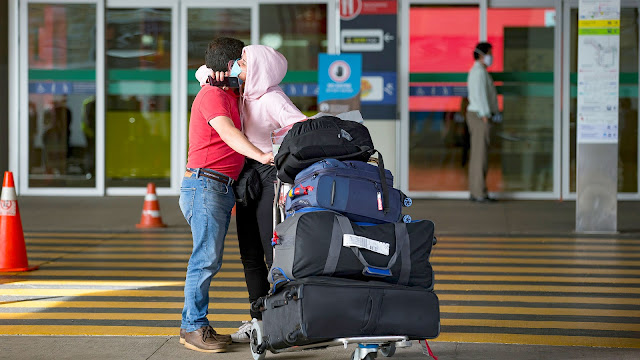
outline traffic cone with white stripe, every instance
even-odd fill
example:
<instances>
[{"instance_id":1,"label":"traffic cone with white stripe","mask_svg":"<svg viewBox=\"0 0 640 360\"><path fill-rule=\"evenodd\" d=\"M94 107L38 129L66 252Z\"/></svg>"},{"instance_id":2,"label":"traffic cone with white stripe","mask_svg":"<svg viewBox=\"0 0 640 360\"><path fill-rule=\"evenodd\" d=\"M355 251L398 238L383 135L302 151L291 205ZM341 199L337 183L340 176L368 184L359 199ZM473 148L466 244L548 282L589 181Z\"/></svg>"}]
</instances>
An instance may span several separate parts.
<instances>
[{"instance_id":1,"label":"traffic cone with white stripe","mask_svg":"<svg viewBox=\"0 0 640 360\"><path fill-rule=\"evenodd\" d=\"M159 204L157 199L155 187L155 183L148 183L147 190L147 194L146 194L140 223L135 226L138 228L156 228L167 227L162 221L160 214Z\"/></svg>"},{"instance_id":2,"label":"traffic cone with white stripe","mask_svg":"<svg viewBox=\"0 0 640 360\"><path fill-rule=\"evenodd\" d=\"M13 177L12 172L6 171L4 175L2 191L0 195L0 272L17 272L35 270L38 266L29 267L28 262L23 230L18 206Z\"/></svg>"}]
</instances>

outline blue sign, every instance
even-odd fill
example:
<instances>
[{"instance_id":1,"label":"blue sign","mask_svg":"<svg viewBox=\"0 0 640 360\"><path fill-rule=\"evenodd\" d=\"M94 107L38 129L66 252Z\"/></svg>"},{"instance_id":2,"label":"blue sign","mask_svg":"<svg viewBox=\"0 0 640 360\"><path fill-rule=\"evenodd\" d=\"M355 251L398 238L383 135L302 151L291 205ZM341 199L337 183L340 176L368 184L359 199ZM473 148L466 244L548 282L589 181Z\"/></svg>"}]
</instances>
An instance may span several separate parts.
<instances>
[{"instance_id":1,"label":"blue sign","mask_svg":"<svg viewBox=\"0 0 640 360\"><path fill-rule=\"evenodd\" d=\"M410 96L444 96L467 97L468 92L466 86L410 86Z\"/></svg>"},{"instance_id":2,"label":"blue sign","mask_svg":"<svg viewBox=\"0 0 640 360\"><path fill-rule=\"evenodd\" d=\"M53 81L45 81L43 82L33 81L29 83L29 94L50 94L57 95L80 94L95 94L96 89L95 82L75 82Z\"/></svg>"},{"instance_id":3,"label":"blue sign","mask_svg":"<svg viewBox=\"0 0 640 360\"><path fill-rule=\"evenodd\" d=\"M313 97L318 95L318 84L312 83L295 84L291 83L293 84L280 85L281 88L286 95L290 97L301 96L308 96Z\"/></svg>"},{"instance_id":4,"label":"blue sign","mask_svg":"<svg viewBox=\"0 0 640 360\"><path fill-rule=\"evenodd\" d=\"M354 98L359 95L362 70L362 54L345 54L339 55L319 54L318 88L318 103L334 100L344 100Z\"/></svg>"}]
</instances>

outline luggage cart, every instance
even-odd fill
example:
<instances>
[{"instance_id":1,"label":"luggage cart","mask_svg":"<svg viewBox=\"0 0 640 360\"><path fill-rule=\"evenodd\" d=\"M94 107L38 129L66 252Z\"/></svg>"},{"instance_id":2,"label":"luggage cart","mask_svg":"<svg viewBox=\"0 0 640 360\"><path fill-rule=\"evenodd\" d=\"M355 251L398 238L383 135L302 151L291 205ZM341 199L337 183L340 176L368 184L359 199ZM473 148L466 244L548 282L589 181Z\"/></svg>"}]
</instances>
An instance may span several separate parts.
<instances>
[{"instance_id":1,"label":"luggage cart","mask_svg":"<svg viewBox=\"0 0 640 360\"><path fill-rule=\"evenodd\" d=\"M264 360L268 350L275 354L280 353L306 350L323 349L332 346L342 346L346 349L349 344L357 344L356 348L351 355L350 360L372 360L377 358L378 352L384 357L390 357L394 355L397 348L403 348L412 346L412 343L407 336L386 336L352 337L338 338L328 341L301 346L297 346L284 349L272 349L265 340L263 327L261 322L253 318L250 339L250 348L254 360ZM273 228L286 218L285 205L287 195L294 185L282 182L279 178L275 185L275 194L273 206Z\"/></svg>"}]
</instances>

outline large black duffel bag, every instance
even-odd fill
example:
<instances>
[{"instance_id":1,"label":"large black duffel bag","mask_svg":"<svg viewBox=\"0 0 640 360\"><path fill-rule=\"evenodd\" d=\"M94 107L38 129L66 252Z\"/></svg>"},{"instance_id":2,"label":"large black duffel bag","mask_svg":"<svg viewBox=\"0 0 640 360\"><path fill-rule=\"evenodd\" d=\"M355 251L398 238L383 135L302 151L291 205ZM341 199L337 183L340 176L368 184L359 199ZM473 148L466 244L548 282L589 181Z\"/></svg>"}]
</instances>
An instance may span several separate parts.
<instances>
[{"instance_id":1,"label":"large black duffel bag","mask_svg":"<svg viewBox=\"0 0 640 360\"><path fill-rule=\"evenodd\" d=\"M440 326L439 302L436 293L419 287L409 287L378 282L367 282L325 277L310 277L287 284L275 294L260 299L252 305L262 310L263 338L267 349L276 350L322 342L336 338L363 336L408 336L411 340L430 339L439 336Z\"/></svg>"},{"instance_id":2,"label":"large black duffel bag","mask_svg":"<svg viewBox=\"0 0 640 360\"><path fill-rule=\"evenodd\" d=\"M295 123L284 138L274 160L277 171L277 176L286 183L293 183L296 176L299 172L316 162L328 158L332 158L340 160L354 160L367 161L375 152L373 143L368 129L358 122L345 120L332 116L324 116Z\"/></svg>"},{"instance_id":3,"label":"large black duffel bag","mask_svg":"<svg viewBox=\"0 0 640 360\"><path fill-rule=\"evenodd\" d=\"M426 220L409 223L391 223L366 225L352 222L346 217L336 212L322 209L310 211L303 209L276 226L273 239L274 259L269 280L273 283L284 280L293 280L313 276L326 276L364 280L374 280L409 286L420 286L426 289L431 289L433 285L433 272L429 259L434 241L434 223Z\"/></svg>"}]
</instances>

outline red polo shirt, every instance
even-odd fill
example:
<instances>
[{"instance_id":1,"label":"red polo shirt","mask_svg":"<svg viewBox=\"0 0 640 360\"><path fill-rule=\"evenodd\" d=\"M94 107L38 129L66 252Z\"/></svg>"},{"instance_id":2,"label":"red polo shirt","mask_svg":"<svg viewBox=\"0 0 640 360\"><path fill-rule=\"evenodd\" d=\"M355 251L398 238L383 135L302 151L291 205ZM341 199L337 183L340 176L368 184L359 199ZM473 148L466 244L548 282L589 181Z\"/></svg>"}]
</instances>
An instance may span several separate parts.
<instances>
[{"instance_id":1,"label":"red polo shirt","mask_svg":"<svg viewBox=\"0 0 640 360\"><path fill-rule=\"evenodd\" d=\"M236 180L244 164L244 156L236 152L227 145L216 131L207 122L218 116L226 116L232 120L236 128L241 129L241 123L238 106L238 96L231 90L226 91L214 86L205 85L199 91L192 105L189 129L189 146L187 168L207 168L224 174Z\"/></svg>"}]
</instances>

